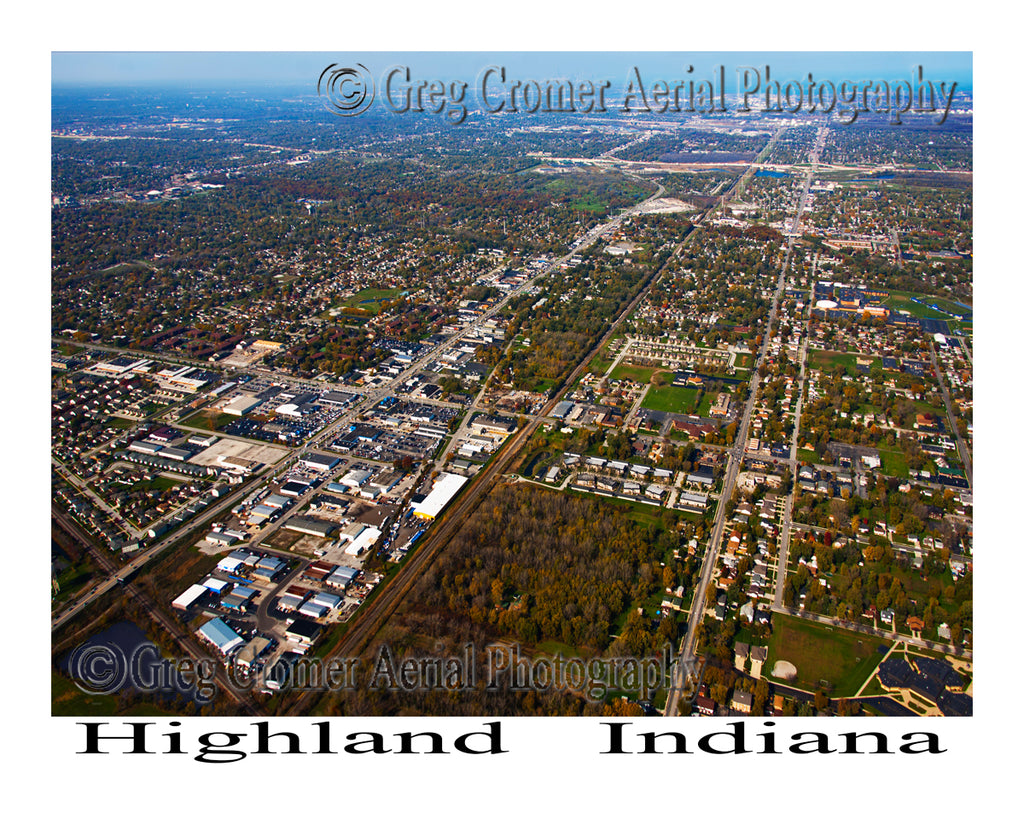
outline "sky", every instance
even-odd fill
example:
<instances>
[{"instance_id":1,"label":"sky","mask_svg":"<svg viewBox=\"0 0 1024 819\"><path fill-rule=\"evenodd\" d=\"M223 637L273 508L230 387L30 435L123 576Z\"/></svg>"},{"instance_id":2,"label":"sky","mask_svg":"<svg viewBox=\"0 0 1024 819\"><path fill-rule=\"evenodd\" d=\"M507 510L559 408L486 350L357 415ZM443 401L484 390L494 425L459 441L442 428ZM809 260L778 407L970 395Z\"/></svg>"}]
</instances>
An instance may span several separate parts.
<instances>
[{"instance_id":1,"label":"sky","mask_svg":"<svg viewBox=\"0 0 1024 819\"><path fill-rule=\"evenodd\" d=\"M244 51L114 52L52 51L52 85L196 87L299 86L314 84L321 71L330 63L346 64L361 62L376 76L394 65L407 65L424 76L472 81L488 65L501 65L522 78L536 79L578 78L621 80L634 65L654 78L670 80L707 76L719 66L726 68L727 90L732 91L739 67L771 68L773 78L803 81L810 72L817 80L913 79L920 65L927 80L953 82L962 90L972 86L972 52L905 51L811 52L692 51L552 52L453 51L445 52L376 52L359 50L334 52L266 52Z\"/></svg>"}]
</instances>

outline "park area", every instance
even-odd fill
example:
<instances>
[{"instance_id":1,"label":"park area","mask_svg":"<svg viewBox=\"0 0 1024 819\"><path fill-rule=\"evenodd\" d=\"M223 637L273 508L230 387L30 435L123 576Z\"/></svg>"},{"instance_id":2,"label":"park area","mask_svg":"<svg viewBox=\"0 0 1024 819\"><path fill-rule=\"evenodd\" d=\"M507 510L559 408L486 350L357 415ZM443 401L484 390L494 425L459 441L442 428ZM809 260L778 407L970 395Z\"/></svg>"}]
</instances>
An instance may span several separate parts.
<instances>
[{"instance_id":1,"label":"park area","mask_svg":"<svg viewBox=\"0 0 1024 819\"><path fill-rule=\"evenodd\" d=\"M777 613L773 619L773 631L768 646L768 657L765 666L769 676L776 661L787 661L796 667L796 680L778 680L810 692L824 687L834 697L847 697L855 695L880 662L890 643L880 638Z\"/></svg>"}]
</instances>

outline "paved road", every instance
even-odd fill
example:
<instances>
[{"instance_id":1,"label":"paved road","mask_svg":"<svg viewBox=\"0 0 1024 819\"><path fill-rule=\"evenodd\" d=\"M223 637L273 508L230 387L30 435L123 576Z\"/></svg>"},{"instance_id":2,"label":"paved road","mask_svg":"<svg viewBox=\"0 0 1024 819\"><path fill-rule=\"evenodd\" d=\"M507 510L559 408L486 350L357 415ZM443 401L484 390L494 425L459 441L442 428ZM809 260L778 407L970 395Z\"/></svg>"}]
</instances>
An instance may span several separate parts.
<instances>
[{"instance_id":1,"label":"paved road","mask_svg":"<svg viewBox=\"0 0 1024 819\"><path fill-rule=\"evenodd\" d=\"M686 632L680 645L679 660L673 668L672 681L664 713L667 717L677 715L680 694L684 691L686 670L695 659L697 630L704 617L705 597L716 567L726 521L725 508L735 489L736 481L741 465L751 417L756 402L760 379L758 373L760 366L766 359L769 343L778 314L779 305L785 292L786 282L794 240L792 236L789 240L777 283L770 313L764 330L762 343L753 366L748 396L734 444L728 455L728 463L714 523L705 554L698 584L695 590ZM816 168L817 152L823 139L823 129L820 129L811 155L812 167L805 170L806 176L793 222L792 234L796 233L806 202L810 185ZM780 129L775 138L782 134Z\"/></svg>"},{"instance_id":2,"label":"paved road","mask_svg":"<svg viewBox=\"0 0 1024 819\"><path fill-rule=\"evenodd\" d=\"M934 342L929 340L930 359L940 387L947 414L947 421L956 440L958 453L964 466L965 477L970 487L973 488L973 470L970 450L960 433L952 407L952 403L941 368L937 359Z\"/></svg>"},{"instance_id":3,"label":"paved road","mask_svg":"<svg viewBox=\"0 0 1024 819\"><path fill-rule=\"evenodd\" d=\"M325 659L357 656L396 609L430 562L465 522L473 510L513 461L541 424L547 422L547 416L586 369L595 355L616 332L621 324L636 308L659 277L663 266L651 274L635 296L572 372L538 415L530 417L527 424L511 435L499 452L464 490L449 505L439 520L430 527L416 551L402 563L402 571L361 607L345 635ZM306 714L320 692L308 690L286 705L288 715ZM675 249L665 265L684 247L692 233L688 233ZM606 225L617 224L627 214L623 214L609 221ZM599 228L591 231L593 240L605 231ZM665 190L659 186L657 197Z\"/></svg>"}]
</instances>

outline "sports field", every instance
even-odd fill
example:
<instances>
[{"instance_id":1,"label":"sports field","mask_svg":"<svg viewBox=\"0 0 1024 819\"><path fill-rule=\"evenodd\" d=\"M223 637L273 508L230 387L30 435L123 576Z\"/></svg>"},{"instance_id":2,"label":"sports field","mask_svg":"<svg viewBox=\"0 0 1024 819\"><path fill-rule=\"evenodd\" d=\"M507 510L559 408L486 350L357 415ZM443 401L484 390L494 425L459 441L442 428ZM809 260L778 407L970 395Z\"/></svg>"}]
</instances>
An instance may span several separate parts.
<instances>
[{"instance_id":1,"label":"sports field","mask_svg":"<svg viewBox=\"0 0 1024 819\"><path fill-rule=\"evenodd\" d=\"M769 650L765 670L768 677L776 660L787 660L797 668L796 687L811 691L816 690L827 682L834 697L852 696L878 665L884 654L877 649L882 645L887 649L890 643L880 638L791 616L776 614L773 618L773 631L768 646Z\"/></svg>"},{"instance_id":2,"label":"sports field","mask_svg":"<svg viewBox=\"0 0 1024 819\"><path fill-rule=\"evenodd\" d=\"M698 397L700 393L699 389L671 386L660 387L650 387L641 405L643 408L667 412L686 414L693 414L696 407Z\"/></svg>"}]
</instances>

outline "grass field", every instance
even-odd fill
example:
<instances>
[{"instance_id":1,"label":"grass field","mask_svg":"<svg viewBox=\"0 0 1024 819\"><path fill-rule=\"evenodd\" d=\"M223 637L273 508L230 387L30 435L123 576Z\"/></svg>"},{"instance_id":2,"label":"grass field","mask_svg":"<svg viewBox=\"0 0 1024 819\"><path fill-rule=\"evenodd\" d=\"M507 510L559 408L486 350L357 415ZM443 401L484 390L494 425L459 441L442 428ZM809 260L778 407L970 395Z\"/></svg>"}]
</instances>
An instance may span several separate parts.
<instances>
[{"instance_id":1,"label":"grass field","mask_svg":"<svg viewBox=\"0 0 1024 819\"><path fill-rule=\"evenodd\" d=\"M579 197L573 201L571 208L575 210L581 210L596 213L603 213L607 211L608 205L606 201L598 199L592 194L587 194L584 196Z\"/></svg>"},{"instance_id":2,"label":"grass field","mask_svg":"<svg viewBox=\"0 0 1024 819\"><path fill-rule=\"evenodd\" d=\"M641 383L649 383L651 378L657 369L622 364L615 367L610 376L611 380L628 379Z\"/></svg>"},{"instance_id":3,"label":"grass field","mask_svg":"<svg viewBox=\"0 0 1024 819\"><path fill-rule=\"evenodd\" d=\"M602 350L592 358L587 367L588 372L602 375L607 372L608 368L611 364L613 359L605 357L606 350Z\"/></svg>"},{"instance_id":4,"label":"grass field","mask_svg":"<svg viewBox=\"0 0 1024 819\"><path fill-rule=\"evenodd\" d=\"M882 470L884 474L896 477L909 477L909 468L907 464L906 457L902 452L893 450L878 449L882 462Z\"/></svg>"},{"instance_id":5,"label":"grass field","mask_svg":"<svg viewBox=\"0 0 1024 819\"><path fill-rule=\"evenodd\" d=\"M163 709L154 704L138 702L121 711L121 701L117 695L89 694L82 691L69 679L55 672L51 672L51 716L138 716L147 717L154 716L163 717L177 715L174 711Z\"/></svg>"},{"instance_id":6,"label":"grass field","mask_svg":"<svg viewBox=\"0 0 1024 819\"><path fill-rule=\"evenodd\" d=\"M816 464L821 463L821 459L815 450L811 449L798 448L797 453L797 459L812 464Z\"/></svg>"},{"instance_id":7,"label":"grass field","mask_svg":"<svg viewBox=\"0 0 1024 819\"><path fill-rule=\"evenodd\" d=\"M838 369L845 369L851 374L856 372L857 359L871 359L870 370L877 370L881 368L881 359L856 353L842 353L834 351L812 349L808 351L807 362L808 367L828 372Z\"/></svg>"},{"instance_id":8,"label":"grass field","mask_svg":"<svg viewBox=\"0 0 1024 819\"><path fill-rule=\"evenodd\" d=\"M131 491L152 490L158 490L162 491L179 486L182 482L177 480L160 475L156 477L138 482L131 487Z\"/></svg>"},{"instance_id":9,"label":"grass field","mask_svg":"<svg viewBox=\"0 0 1024 819\"><path fill-rule=\"evenodd\" d=\"M554 640L547 640L536 645L535 647L538 654L554 657L560 655L567 658L580 656L578 649L565 643Z\"/></svg>"},{"instance_id":10,"label":"grass field","mask_svg":"<svg viewBox=\"0 0 1024 819\"><path fill-rule=\"evenodd\" d=\"M60 590L52 599L53 603L62 602L87 584L96 572L88 557L83 559L67 568L57 577Z\"/></svg>"},{"instance_id":11,"label":"grass field","mask_svg":"<svg viewBox=\"0 0 1024 819\"><path fill-rule=\"evenodd\" d=\"M201 410L181 421L182 425L202 430L217 431L221 430L233 421L238 420L238 416L234 416L208 410Z\"/></svg>"},{"instance_id":12,"label":"grass field","mask_svg":"<svg viewBox=\"0 0 1024 819\"><path fill-rule=\"evenodd\" d=\"M687 414L692 414L696 407L699 390L691 388L677 387L669 385L664 387L653 387L649 389L641 405L644 408L660 411Z\"/></svg>"},{"instance_id":13,"label":"grass field","mask_svg":"<svg viewBox=\"0 0 1024 819\"><path fill-rule=\"evenodd\" d=\"M916 317L951 320L949 313L967 317L972 316L972 311L968 308L961 307L948 300L933 296L929 296L905 291L891 291L888 299L882 303L892 309L905 311ZM945 313L927 306L933 304L945 311ZM913 302L912 298L918 299L921 303Z\"/></svg>"},{"instance_id":14,"label":"grass field","mask_svg":"<svg viewBox=\"0 0 1024 819\"><path fill-rule=\"evenodd\" d=\"M875 637L776 613L773 619L773 632L769 641L768 659L765 668L769 672L777 660L787 660L797 668L796 686L808 690L815 690L826 681L831 685L831 696L836 697L852 696L879 664L884 654L878 651L879 645L888 648L889 642Z\"/></svg>"}]
</instances>

